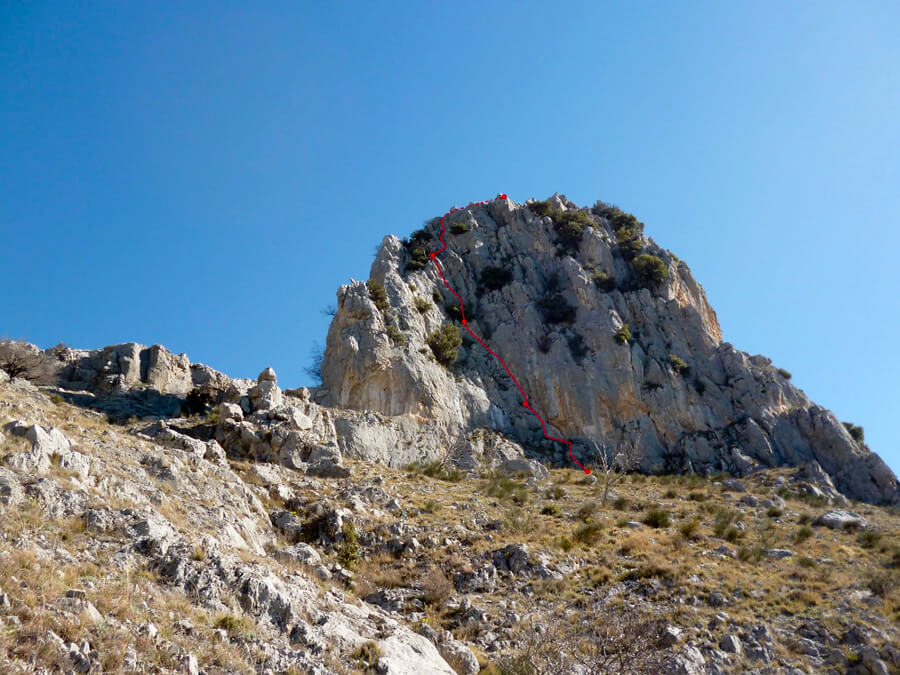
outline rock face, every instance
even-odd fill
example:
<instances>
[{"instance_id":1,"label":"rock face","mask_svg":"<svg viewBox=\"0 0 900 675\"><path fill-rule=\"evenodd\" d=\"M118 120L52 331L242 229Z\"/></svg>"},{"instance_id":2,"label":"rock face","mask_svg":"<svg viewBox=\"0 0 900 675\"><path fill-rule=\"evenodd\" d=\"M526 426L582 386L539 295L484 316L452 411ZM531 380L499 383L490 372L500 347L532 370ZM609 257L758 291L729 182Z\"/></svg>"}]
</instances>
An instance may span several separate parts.
<instances>
[{"instance_id":1,"label":"rock face","mask_svg":"<svg viewBox=\"0 0 900 675\"><path fill-rule=\"evenodd\" d=\"M644 471L726 471L743 476L759 468L817 462L843 495L874 503L900 502L897 479L879 457L852 439L834 414L810 402L768 358L748 355L723 341L716 316L686 264L642 235L638 221L602 203L585 210L556 194L548 202L519 204L506 199L453 212L445 219L447 249L437 257L449 283L462 298L469 327L504 359L547 424L549 433L574 440L575 454L590 463L598 447L635 446ZM467 336L450 368L437 361L427 338L443 325L461 326L456 305L425 252L439 249L440 222L435 218L408 243L387 235L371 268L370 284L354 281L338 290L338 309L328 332L319 403L385 415L393 427L417 426L421 433L400 433L405 442L381 442L382 462L412 446L459 450L475 430L490 429L522 444L530 454L564 463L566 446L545 440L536 418L523 407L521 395L497 360ZM356 420L338 442L344 452L365 456L366 427Z\"/></svg>"}]
</instances>

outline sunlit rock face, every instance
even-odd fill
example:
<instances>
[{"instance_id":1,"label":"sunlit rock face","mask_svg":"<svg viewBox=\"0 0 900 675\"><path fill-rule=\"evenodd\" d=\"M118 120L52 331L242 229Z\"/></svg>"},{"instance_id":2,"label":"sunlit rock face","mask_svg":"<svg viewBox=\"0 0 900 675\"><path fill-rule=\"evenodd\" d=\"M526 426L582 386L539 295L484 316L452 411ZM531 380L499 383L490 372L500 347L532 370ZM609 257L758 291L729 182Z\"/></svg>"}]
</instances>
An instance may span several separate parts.
<instances>
[{"instance_id":1,"label":"sunlit rock face","mask_svg":"<svg viewBox=\"0 0 900 675\"><path fill-rule=\"evenodd\" d=\"M548 433L574 440L576 456L590 463L599 447L636 446L644 471L728 471L742 476L758 467L817 461L847 496L881 504L898 501L897 480L878 456L854 441L832 413L815 405L764 357L747 355L723 341L716 315L686 263L644 236L637 220L601 203L582 210L561 195L544 202L518 204L506 198L454 212L445 219L447 248L437 258L451 287L461 296L469 327L504 360L548 425ZM522 404L522 395L497 359L466 335L452 297L427 253L439 249L440 221L435 218L408 241L385 237L370 271L370 283L355 281L338 289L338 309L328 333L320 403L403 418L405 458L410 444L434 456L461 447L476 429L490 428L523 445L528 452L555 461L566 462L564 445L544 439L538 421ZM446 366L437 360L428 339L444 324L460 327L464 340L455 363ZM419 434L409 432L411 423L419 423ZM384 443L373 443L383 455Z\"/></svg>"}]
</instances>

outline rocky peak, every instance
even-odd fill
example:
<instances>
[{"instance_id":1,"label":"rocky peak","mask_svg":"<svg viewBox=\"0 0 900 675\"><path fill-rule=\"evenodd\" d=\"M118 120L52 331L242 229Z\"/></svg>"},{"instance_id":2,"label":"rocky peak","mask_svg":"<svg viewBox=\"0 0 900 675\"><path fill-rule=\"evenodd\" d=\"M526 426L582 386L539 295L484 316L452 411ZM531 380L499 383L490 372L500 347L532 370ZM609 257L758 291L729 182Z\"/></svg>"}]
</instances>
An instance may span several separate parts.
<instances>
[{"instance_id":1,"label":"rocky peak","mask_svg":"<svg viewBox=\"0 0 900 675\"><path fill-rule=\"evenodd\" d=\"M549 432L575 441L575 455L590 463L598 454L626 444L637 448L643 471L728 471L741 476L763 467L817 461L844 494L875 503L898 501L897 480L880 458L851 437L833 414L811 403L768 358L748 355L723 341L716 315L685 263L644 235L644 225L630 214L601 202L582 209L560 194L545 201L518 204L507 198L453 211L444 219L446 249L437 258L449 284L461 296L469 328L503 358L549 426ZM477 429L489 429L522 444L531 455L564 463L566 446L545 440L536 419L522 406L522 397L499 362L465 333L457 301L444 285L428 253L440 249L440 219L435 218L407 239L385 236L367 282L354 281L338 290L338 310L328 332L320 403L417 421L426 429L429 444L458 449Z\"/></svg>"}]
</instances>

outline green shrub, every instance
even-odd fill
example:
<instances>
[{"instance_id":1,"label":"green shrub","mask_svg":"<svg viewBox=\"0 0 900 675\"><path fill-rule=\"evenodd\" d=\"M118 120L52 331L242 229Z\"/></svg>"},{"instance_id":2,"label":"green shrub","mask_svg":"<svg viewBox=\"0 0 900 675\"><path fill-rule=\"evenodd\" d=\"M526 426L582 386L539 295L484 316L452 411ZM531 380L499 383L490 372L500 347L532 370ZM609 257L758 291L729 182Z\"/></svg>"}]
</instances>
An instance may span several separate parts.
<instances>
[{"instance_id":1,"label":"green shrub","mask_svg":"<svg viewBox=\"0 0 900 675\"><path fill-rule=\"evenodd\" d=\"M883 537L883 533L876 530L866 530L859 534L857 541L862 548L872 549L879 545Z\"/></svg>"},{"instance_id":2,"label":"green shrub","mask_svg":"<svg viewBox=\"0 0 900 675\"><path fill-rule=\"evenodd\" d=\"M644 517L642 522L647 525L654 528L662 528L669 527L670 523L670 516L668 512L662 509L656 508L651 508Z\"/></svg>"},{"instance_id":3,"label":"green shrub","mask_svg":"<svg viewBox=\"0 0 900 675\"><path fill-rule=\"evenodd\" d=\"M480 277L480 284L490 290L498 290L504 286L512 280L512 273L507 267L487 266L482 271Z\"/></svg>"},{"instance_id":4,"label":"green shrub","mask_svg":"<svg viewBox=\"0 0 900 675\"><path fill-rule=\"evenodd\" d=\"M454 223L450 228L451 233L455 235L460 235L471 231L468 225L464 223Z\"/></svg>"},{"instance_id":5,"label":"green shrub","mask_svg":"<svg viewBox=\"0 0 900 675\"><path fill-rule=\"evenodd\" d=\"M759 545L754 545L752 546L742 546L737 550L737 558L743 562L753 562L758 563L765 554L765 548Z\"/></svg>"},{"instance_id":6,"label":"green shrub","mask_svg":"<svg viewBox=\"0 0 900 675\"><path fill-rule=\"evenodd\" d=\"M662 283L666 279L668 272L667 267L663 261L656 256L648 254L640 254L632 260L632 267L639 281L646 286L656 286Z\"/></svg>"},{"instance_id":7,"label":"green shrub","mask_svg":"<svg viewBox=\"0 0 900 675\"><path fill-rule=\"evenodd\" d=\"M448 316L452 319L456 321L461 322L463 318L463 314L458 302L452 301L445 305L445 310Z\"/></svg>"},{"instance_id":8,"label":"green shrub","mask_svg":"<svg viewBox=\"0 0 900 675\"><path fill-rule=\"evenodd\" d=\"M546 295L539 300L537 304L545 322L549 324L570 323L574 321L576 317L576 308L569 304L563 295L559 292Z\"/></svg>"},{"instance_id":9,"label":"green shrub","mask_svg":"<svg viewBox=\"0 0 900 675\"><path fill-rule=\"evenodd\" d=\"M415 308L420 314L424 314L428 312L433 306L426 298L417 297L415 301Z\"/></svg>"},{"instance_id":10,"label":"green shrub","mask_svg":"<svg viewBox=\"0 0 900 675\"><path fill-rule=\"evenodd\" d=\"M564 536L559 539L559 545L561 549L565 552L569 552L573 547L575 543L568 537Z\"/></svg>"},{"instance_id":11,"label":"green shrub","mask_svg":"<svg viewBox=\"0 0 900 675\"><path fill-rule=\"evenodd\" d=\"M428 244L431 240L431 236L424 228L413 233L408 240L404 240L403 244L409 256L405 269L408 271L413 271L423 269L427 263L429 258L427 251Z\"/></svg>"},{"instance_id":12,"label":"green shrub","mask_svg":"<svg viewBox=\"0 0 900 675\"><path fill-rule=\"evenodd\" d=\"M767 509L767 516L771 518L780 518L783 514L783 509L773 506Z\"/></svg>"},{"instance_id":13,"label":"green shrub","mask_svg":"<svg viewBox=\"0 0 900 675\"><path fill-rule=\"evenodd\" d=\"M432 297L434 302L438 304L440 304L443 302L443 298L440 292L437 288L434 288L432 293Z\"/></svg>"},{"instance_id":14,"label":"green shrub","mask_svg":"<svg viewBox=\"0 0 900 675\"><path fill-rule=\"evenodd\" d=\"M689 374L690 368L686 362L675 354L668 354L668 363L675 373L679 375L685 375Z\"/></svg>"},{"instance_id":15,"label":"green shrub","mask_svg":"<svg viewBox=\"0 0 900 675\"><path fill-rule=\"evenodd\" d=\"M691 491L688 496L689 500L699 502L703 502L709 499L709 494L704 492L696 491Z\"/></svg>"},{"instance_id":16,"label":"green shrub","mask_svg":"<svg viewBox=\"0 0 900 675\"><path fill-rule=\"evenodd\" d=\"M729 542L733 543L737 541L743 537L743 532L735 526L731 526L727 528L724 534L724 539Z\"/></svg>"},{"instance_id":17,"label":"green shrub","mask_svg":"<svg viewBox=\"0 0 900 675\"><path fill-rule=\"evenodd\" d=\"M578 527L573 534L573 539L587 546L593 545L599 539L602 528L602 524L598 522L587 522Z\"/></svg>"},{"instance_id":18,"label":"green shrub","mask_svg":"<svg viewBox=\"0 0 900 675\"><path fill-rule=\"evenodd\" d=\"M558 500L565 496L566 492L564 488L557 485L555 485L550 487L546 490L545 494L548 499Z\"/></svg>"},{"instance_id":19,"label":"green shrub","mask_svg":"<svg viewBox=\"0 0 900 675\"><path fill-rule=\"evenodd\" d=\"M592 280L597 287L606 292L610 292L616 288L616 279L604 270L593 275Z\"/></svg>"},{"instance_id":20,"label":"green shrub","mask_svg":"<svg viewBox=\"0 0 900 675\"><path fill-rule=\"evenodd\" d=\"M560 514L561 510L559 506L555 504L548 504L541 508L540 514L544 515L553 516L557 516Z\"/></svg>"},{"instance_id":21,"label":"green shrub","mask_svg":"<svg viewBox=\"0 0 900 675\"><path fill-rule=\"evenodd\" d=\"M863 427L855 425L849 422L843 422L843 425L846 429L855 442L860 443L864 441L864 431Z\"/></svg>"},{"instance_id":22,"label":"green shrub","mask_svg":"<svg viewBox=\"0 0 900 675\"><path fill-rule=\"evenodd\" d=\"M687 540L692 540L698 537L697 532L701 522L695 518L690 521L682 523L679 527L679 531L682 537Z\"/></svg>"},{"instance_id":23,"label":"green shrub","mask_svg":"<svg viewBox=\"0 0 900 675\"><path fill-rule=\"evenodd\" d=\"M536 215L541 216L551 216L552 210L549 200L544 200L542 201L536 201L529 205L529 207Z\"/></svg>"},{"instance_id":24,"label":"green shrub","mask_svg":"<svg viewBox=\"0 0 900 675\"><path fill-rule=\"evenodd\" d=\"M615 331L614 336L615 341L620 344L627 344L632 338L628 324L626 323L621 326L620 328Z\"/></svg>"},{"instance_id":25,"label":"green shrub","mask_svg":"<svg viewBox=\"0 0 900 675\"><path fill-rule=\"evenodd\" d=\"M783 368L777 368L777 371L779 375L788 380L790 380L792 376L790 372Z\"/></svg>"},{"instance_id":26,"label":"green shrub","mask_svg":"<svg viewBox=\"0 0 900 675\"><path fill-rule=\"evenodd\" d=\"M397 326L392 323L389 323L386 328L386 333L394 344L401 347L406 345L406 338Z\"/></svg>"},{"instance_id":27,"label":"green shrub","mask_svg":"<svg viewBox=\"0 0 900 675\"><path fill-rule=\"evenodd\" d=\"M622 496L618 496L612 503L613 507L618 510L624 510L628 505L628 500Z\"/></svg>"},{"instance_id":28,"label":"green shrub","mask_svg":"<svg viewBox=\"0 0 900 675\"><path fill-rule=\"evenodd\" d=\"M421 474L429 477L451 482L458 482L464 478L465 473L453 466L448 466L437 460L425 462L413 462L405 467L407 472Z\"/></svg>"},{"instance_id":29,"label":"green shrub","mask_svg":"<svg viewBox=\"0 0 900 675\"><path fill-rule=\"evenodd\" d=\"M361 552L356 529L353 523L349 521L344 521L342 528L343 539L338 549L338 562L344 567L351 570L357 567L361 559Z\"/></svg>"},{"instance_id":30,"label":"green shrub","mask_svg":"<svg viewBox=\"0 0 900 675\"><path fill-rule=\"evenodd\" d=\"M715 511L713 526L713 531L716 536L721 537L725 534L729 527L739 518L740 514L737 512L730 509L720 508Z\"/></svg>"},{"instance_id":31,"label":"green shrub","mask_svg":"<svg viewBox=\"0 0 900 675\"><path fill-rule=\"evenodd\" d=\"M527 491L524 483L512 479L506 476L498 475L494 475L489 478L484 490L488 496L494 497L504 500L510 500L517 504L523 504L527 502Z\"/></svg>"},{"instance_id":32,"label":"green shrub","mask_svg":"<svg viewBox=\"0 0 900 675\"><path fill-rule=\"evenodd\" d=\"M384 287L378 282L376 280L370 279L367 283L368 293L370 298L376 306L379 311L383 313L387 311L390 307Z\"/></svg>"},{"instance_id":33,"label":"green shrub","mask_svg":"<svg viewBox=\"0 0 900 675\"><path fill-rule=\"evenodd\" d=\"M577 211L554 212L551 216L554 221L554 228L558 237L558 243L562 245L565 249L577 249L581 239L585 227L592 225L592 221L586 212L575 210Z\"/></svg>"},{"instance_id":34,"label":"green shrub","mask_svg":"<svg viewBox=\"0 0 900 675\"><path fill-rule=\"evenodd\" d=\"M624 212L615 206L604 206L594 211L603 218L609 221L611 227L615 233L616 240L625 256L630 258L638 254L643 246L642 236L644 225L635 216Z\"/></svg>"},{"instance_id":35,"label":"green shrub","mask_svg":"<svg viewBox=\"0 0 900 675\"><path fill-rule=\"evenodd\" d=\"M458 350L462 343L460 330L457 326L449 324L443 324L442 326L427 336L426 341L438 362L447 367L456 362L458 355Z\"/></svg>"},{"instance_id":36,"label":"green shrub","mask_svg":"<svg viewBox=\"0 0 900 675\"><path fill-rule=\"evenodd\" d=\"M575 519L583 521L587 521L592 518L597 509L597 504L594 502L585 502L578 510L575 515Z\"/></svg>"},{"instance_id":37,"label":"green shrub","mask_svg":"<svg viewBox=\"0 0 900 675\"><path fill-rule=\"evenodd\" d=\"M440 503L432 499L428 499L423 506L423 511L431 514L435 513L439 511L441 507Z\"/></svg>"},{"instance_id":38,"label":"green shrub","mask_svg":"<svg viewBox=\"0 0 900 675\"><path fill-rule=\"evenodd\" d=\"M900 575L894 570L880 570L871 574L866 582L867 588L875 595L880 598L885 599L892 595L898 587L900 580Z\"/></svg>"},{"instance_id":39,"label":"green shrub","mask_svg":"<svg viewBox=\"0 0 900 675\"><path fill-rule=\"evenodd\" d=\"M677 490L673 487L669 487L664 493L664 498L669 499L673 499L677 498L678 494Z\"/></svg>"}]
</instances>

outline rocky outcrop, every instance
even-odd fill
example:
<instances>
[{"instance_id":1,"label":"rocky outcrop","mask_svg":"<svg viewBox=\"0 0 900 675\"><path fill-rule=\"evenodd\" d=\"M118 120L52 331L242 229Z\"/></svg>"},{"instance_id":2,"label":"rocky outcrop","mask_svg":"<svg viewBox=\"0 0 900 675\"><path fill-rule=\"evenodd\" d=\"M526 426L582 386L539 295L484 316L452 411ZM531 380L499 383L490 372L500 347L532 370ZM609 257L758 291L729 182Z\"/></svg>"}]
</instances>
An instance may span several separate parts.
<instances>
[{"instance_id":1,"label":"rocky outcrop","mask_svg":"<svg viewBox=\"0 0 900 675\"><path fill-rule=\"evenodd\" d=\"M832 413L810 402L768 358L746 354L723 341L716 316L685 263L641 234L642 225L603 203L584 210L558 194L546 203L517 204L508 198L454 212L446 218L448 248L437 257L447 279L462 298L469 327L503 358L549 426L548 431L575 441L575 455L590 463L604 449L635 445L644 471L726 471L743 476L759 468L817 462L844 495L873 503L896 503L900 498L896 477L876 454L854 441ZM566 462L564 445L546 441L534 416L522 406L522 396L498 361L467 336L450 368L437 361L428 338L444 324L461 327L459 310L424 251L440 249L438 220L433 220L408 243L387 235L371 268L370 284L354 281L338 290L338 309L328 332L320 403L380 415L376 426L406 429L385 439L368 431L363 417L344 424L342 449L372 446L379 461L397 464L408 460L407 446L420 454L448 454L478 429L492 429L551 461ZM646 270L653 257L658 260L656 272Z\"/></svg>"}]
</instances>

